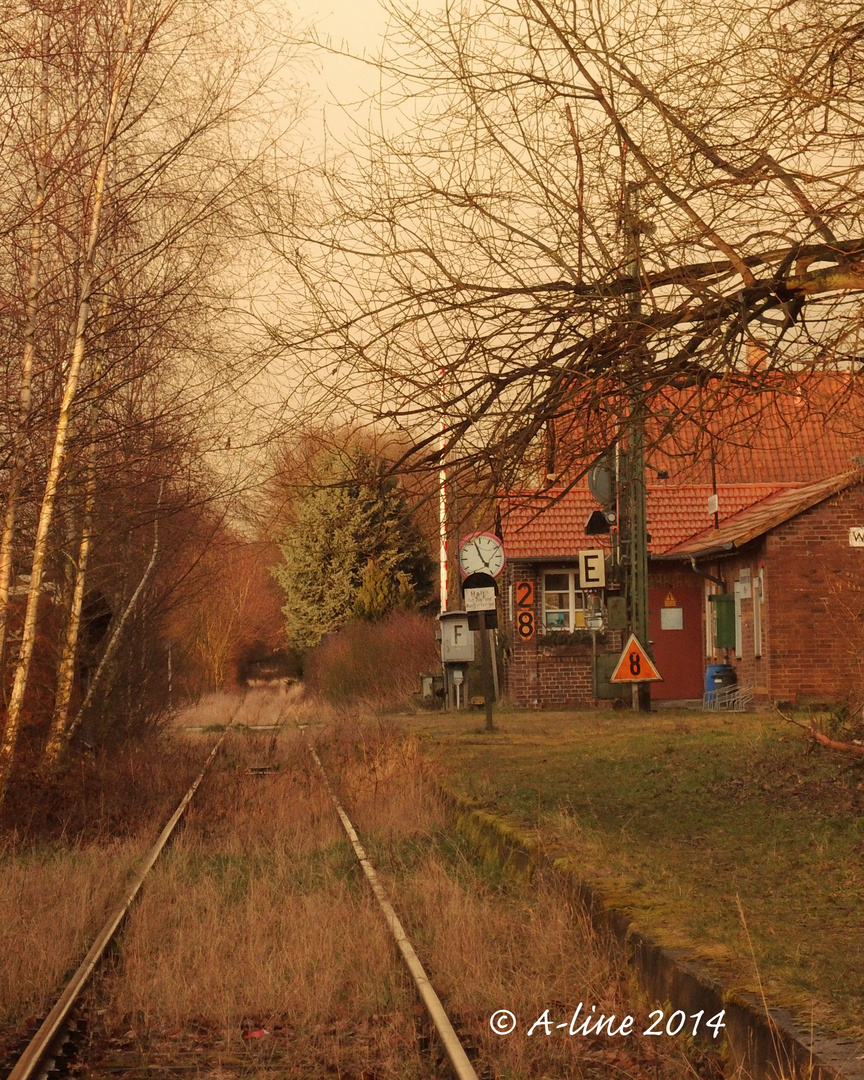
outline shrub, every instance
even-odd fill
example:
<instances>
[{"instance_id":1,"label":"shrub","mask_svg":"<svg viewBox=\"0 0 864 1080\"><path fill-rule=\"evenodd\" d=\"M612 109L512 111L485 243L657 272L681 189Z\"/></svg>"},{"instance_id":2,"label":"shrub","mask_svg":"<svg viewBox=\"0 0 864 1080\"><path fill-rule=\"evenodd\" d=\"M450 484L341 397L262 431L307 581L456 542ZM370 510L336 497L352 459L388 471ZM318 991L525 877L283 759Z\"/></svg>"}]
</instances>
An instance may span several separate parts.
<instances>
[{"instance_id":1,"label":"shrub","mask_svg":"<svg viewBox=\"0 0 864 1080\"><path fill-rule=\"evenodd\" d=\"M396 610L380 621L353 620L325 638L320 645L307 654L304 663L304 677L308 689L336 705L362 701L379 709L406 704L410 695L419 689L420 672L439 666L439 656L435 636L436 622L434 618L411 611Z\"/></svg>"}]
</instances>

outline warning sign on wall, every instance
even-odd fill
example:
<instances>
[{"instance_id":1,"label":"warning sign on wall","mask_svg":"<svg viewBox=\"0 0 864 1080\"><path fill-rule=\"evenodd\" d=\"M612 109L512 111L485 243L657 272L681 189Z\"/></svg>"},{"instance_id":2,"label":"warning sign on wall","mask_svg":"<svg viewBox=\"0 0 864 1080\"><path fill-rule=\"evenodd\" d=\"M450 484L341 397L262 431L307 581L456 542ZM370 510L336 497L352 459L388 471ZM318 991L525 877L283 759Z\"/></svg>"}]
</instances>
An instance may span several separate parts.
<instances>
[{"instance_id":1,"label":"warning sign on wall","mask_svg":"<svg viewBox=\"0 0 864 1080\"><path fill-rule=\"evenodd\" d=\"M625 646L620 658L610 679L611 683L662 681L662 677L653 662L635 636L632 633Z\"/></svg>"}]
</instances>

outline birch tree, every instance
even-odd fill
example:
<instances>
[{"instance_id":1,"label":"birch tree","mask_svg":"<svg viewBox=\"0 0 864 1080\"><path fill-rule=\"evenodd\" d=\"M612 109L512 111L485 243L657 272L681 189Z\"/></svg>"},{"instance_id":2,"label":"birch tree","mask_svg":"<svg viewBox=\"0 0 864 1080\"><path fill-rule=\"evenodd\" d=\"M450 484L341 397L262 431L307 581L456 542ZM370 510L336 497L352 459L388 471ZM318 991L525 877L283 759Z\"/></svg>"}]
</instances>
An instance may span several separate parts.
<instances>
[{"instance_id":1,"label":"birch tree","mask_svg":"<svg viewBox=\"0 0 864 1080\"><path fill-rule=\"evenodd\" d=\"M119 509L128 536L155 520L142 521L140 491L117 492L117 487L145 479L173 486L172 498L202 499L190 457L223 445L224 433L209 423L246 374L245 361L224 338L233 321L230 287L241 279L231 261L242 239L241 203L263 184L262 155L273 141L267 130L267 81L282 62L284 43L263 40L257 53L244 42L253 13L231 0L219 6L186 0L94 0L87 5L55 4L41 22L28 7L15 12L21 26L44 25L41 50L33 48L34 32L3 39L17 70L34 68L30 83L47 90L30 128L41 134L26 201L9 185L0 187L0 204L9 211L13 247L26 228L30 236L23 326L13 326L9 339L23 341L20 401L33 394L32 371L38 372L38 408L21 406L13 422L4 537L0 540L0 592L5 620L16 547L30 546L30 569L22 628L0 749L0 800L6 788L24 713L44 589L58 555L57 514L65 507L80 529L72 578L48 759L70 733L68 720L90 564L104 539L95 535L109 502ZM22 474L42 489L23 520L18 487ZM106 315L94 321L90 311L101 306ZM242 134L229 136L230 123Z\"/></svg>"},{"instance_id":2,"label":"birch tree","mask_svg":"<svg viewBox=\"0 0 864 1080\"><path fill-rule=\"evenodd\" d=\"M38 118L32 132L32 141L35 148L34 195L30 228L29 265L19 389L19 404L12 446L3 528L0 537L0 671L4 659L10 581L13 556L13 547L22 477L26 465L25 446L31 408L34 349L42 268L43 221L47 196L48 172L48 123L50 79L51 18L46 10L40 17L41 45L39 52L36 81L39 88Z\"/></svg>"}]
</instances>

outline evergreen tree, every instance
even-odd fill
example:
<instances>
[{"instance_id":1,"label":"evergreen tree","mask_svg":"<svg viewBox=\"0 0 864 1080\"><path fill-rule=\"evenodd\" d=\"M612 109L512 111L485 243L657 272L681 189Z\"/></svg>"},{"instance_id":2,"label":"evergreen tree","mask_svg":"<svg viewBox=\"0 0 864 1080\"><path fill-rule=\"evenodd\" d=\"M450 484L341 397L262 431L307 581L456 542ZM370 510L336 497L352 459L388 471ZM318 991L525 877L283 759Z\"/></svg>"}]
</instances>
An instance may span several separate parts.
<instances>
[{"instance_id":1,"label":"evergreen tree","mask_svg":"<svg viewBox=\"0 0 864 1080\"><path fill-rule=\"evenodd\" d=\"M316 481L295 499L290 524L279 546L284 559L273 571L286 596L284 611L289 639L294 648L307 649L318 644L324 634L337 629L353 615L370 620L378 619L397 606L409 606L429 598L433 567L423 535L414 521L410 507L396 480L387 475L386 463L364 454L349 472L340 460L329 456L318 465Z\"/></svg>"}]
</instances>

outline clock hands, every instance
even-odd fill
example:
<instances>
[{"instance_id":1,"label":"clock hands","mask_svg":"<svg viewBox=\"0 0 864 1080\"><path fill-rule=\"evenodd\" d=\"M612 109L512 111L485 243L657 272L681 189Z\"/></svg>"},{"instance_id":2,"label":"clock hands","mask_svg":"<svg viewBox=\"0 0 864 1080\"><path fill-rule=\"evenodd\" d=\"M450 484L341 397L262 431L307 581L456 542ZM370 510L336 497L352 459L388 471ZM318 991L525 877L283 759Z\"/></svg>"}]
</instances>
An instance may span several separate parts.
<instances>
[{"instance_id":1,"label":"clock hands","mask_svg":"<svg viewBox=\"0 0 864 1080\"><path fill-rule=\"evenodd\" d=\"M475 551L485 567L489 570L491 569L490 564L486 561L480 550L479 540L475 545Z\"/></svg>"}]
</instances>

